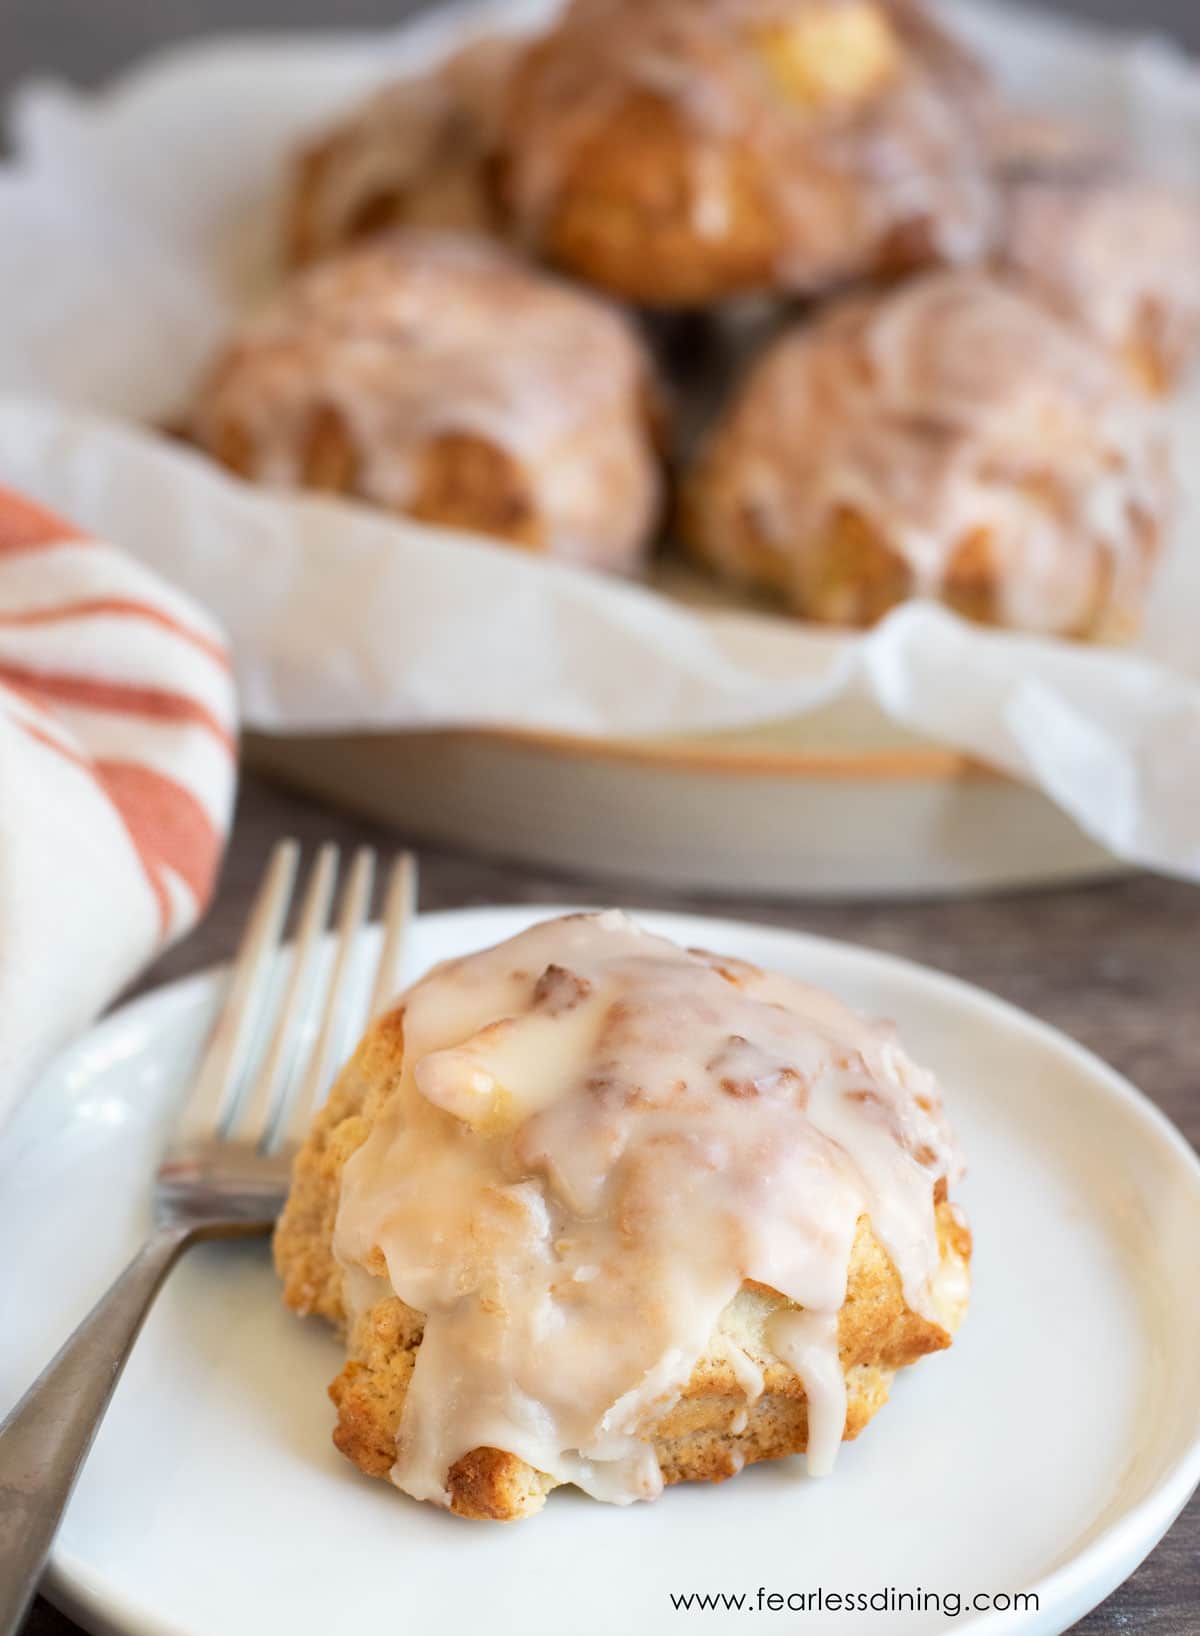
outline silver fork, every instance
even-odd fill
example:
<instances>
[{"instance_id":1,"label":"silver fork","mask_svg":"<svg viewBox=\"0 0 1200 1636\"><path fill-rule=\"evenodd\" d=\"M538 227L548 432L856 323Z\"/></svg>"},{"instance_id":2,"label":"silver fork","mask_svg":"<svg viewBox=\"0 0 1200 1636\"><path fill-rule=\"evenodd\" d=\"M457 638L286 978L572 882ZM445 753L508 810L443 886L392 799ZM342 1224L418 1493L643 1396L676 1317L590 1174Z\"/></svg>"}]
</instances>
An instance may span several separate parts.
<instances>
[{"instance_id":1,"label":"silver fork","mask_svg":"<svg viewBox=\"0 0 1200 1636\"><path fill-rule=\"evenodd\" d=\"M284 1201L293 1154L326 1091L339 1045L363 1023L362 1008L352 1005L347 989L356 941L368 914L375 872L374 854L364 847L353 858L342 896L316 1036L304 1060L302 1033L318 1002L318 955L332 903L338 866L337 847L322 846L310 874L299 915L293 952L269 1041L260 1056L255 1047L269 1016L279 945L299 867L300 847L291 839L277 845L245 928L224 1000L199 1071L155 1180L153 1229L144 1247L76 1330L0 1428L0 1636L13 1636L33 1594L65 1505L146 1314L168 1271L184 1249L201 1240L268 1233ZM416 901L416 860L404 853L393 864L385 897L382 943L368 1009L372 1017L385 1007L396 992L407 927Z\"/></svg>"}]
</instances>

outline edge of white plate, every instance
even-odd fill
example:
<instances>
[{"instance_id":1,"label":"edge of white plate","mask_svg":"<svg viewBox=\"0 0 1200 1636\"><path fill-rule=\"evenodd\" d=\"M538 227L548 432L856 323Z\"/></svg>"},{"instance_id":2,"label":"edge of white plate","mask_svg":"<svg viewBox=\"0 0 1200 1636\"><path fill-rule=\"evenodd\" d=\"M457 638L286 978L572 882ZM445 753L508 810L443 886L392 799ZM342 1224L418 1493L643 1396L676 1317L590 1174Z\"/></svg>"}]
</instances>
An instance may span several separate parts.
<instances>
[{"instance_id":1,"label":"edge of white plate","mask_svg":"<svg viewBox=\"0 0 1200 1636\"><path fill-rule=\"evenodd\" d=\"M1131 869L1095 842L1041 792L937 749L743 754L716 745L627 745L512 732L433 730L390 734L246 736L247 763L277 782L439 844L602 882L670 886L728 896L765 895L775 898L895 898L1044 887L1113 877Z\"/></svg>"}]
</instances>

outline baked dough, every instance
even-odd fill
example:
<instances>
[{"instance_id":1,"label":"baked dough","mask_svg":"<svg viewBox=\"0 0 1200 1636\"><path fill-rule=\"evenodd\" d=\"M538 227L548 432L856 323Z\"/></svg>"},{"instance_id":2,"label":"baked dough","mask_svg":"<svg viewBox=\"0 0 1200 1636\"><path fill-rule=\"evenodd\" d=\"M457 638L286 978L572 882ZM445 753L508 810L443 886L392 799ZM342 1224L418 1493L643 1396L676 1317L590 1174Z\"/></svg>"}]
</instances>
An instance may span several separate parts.
<instances>
[{"instance_id":1,"label":"baked dough","mask_svg":"<svg viewBox=\"0 0 1200 1636\"><path fill-rule=\"evenodd\" d=\"M622 573L638 566L659 513L661 480L655 438L657 391L646 352L631 324L607 303L528 266L499 246L483 240L407 229L349 249L304 271L229 343L202 386L191 423L195 440L238 475L281 489L309 488L349 496L431 523L471 530L532 551Z\"/></svg>"},{"instance_id":2,"label":"baked dough","mask_svg":"<svg viewBox=\"0 0 1200 1636\"><path fill-rule=\"evenodd\" d=\"M1191 196L1135 172L1128 163L1085 130L1038 120L1009 120L993 141L1003 213L997 262L1060 315L1084 327L1120 361L1137 384L1157 397L1177 387L1200 352L1200 204Z\"/></svg>"},{"instance_id":3,"label":"baked dough","mask_svg":"<svg viewBox=\"0 0 1200 1636\"><path fill-rule=\"evenodd\" d=\"M502 98L519 42L495 35L483 39L451 57L436 73L386 84L300 152L292 168L285 207L285 261L296 267L390 228L408 226L491 233L498 227L489 173Z\"/></svg>"},{"instance_id":4,"label":"baked dough","mask_svg":"<svg viewBox=\"0 0 1200 1636\"><path fill-rule=\"evenodd\" d=\"M831 1272L832 1305L830 1355L845 1392L842 1436L854 1438L886 1400L896 1370L948 1345L966 1309L970 1235L947 1190L959 1167L934 1082L907 1058L888 1032L867 1027L828 996L735 962L652 939L618 914L553 920L491 950L438 968L367 1033L301 1150L274 1248L288 1306L327 1319L345 1334L349 1359L329 1390L338 1410L335 1445L360 1468L473 1519L512 1520L535 1513L558 1481L575 1480L603 1498L653 1497L628 1482L629 1447L590 1462L577 1453L548 1471L501 1441L473 1446L469 1426L506 1424L515 1442L594 1389L601 1329L619 1354L629 1327L670 1334L675 1317L697 1321L691 1286L730 1231L748 1267L798 1251L814 1288ZM674 1388L665 1377L636 1409L637 1444L660 1484L728 1478L752 1462L810 1450L810 1391L780 1350L777 1326L806 1316L772 1285L737 1274ZM436 1432L404 1420L429 1321L398 1293L428 1280L426 1263L446 1255L445 1227L453 1218L454 1266L420 1400ZM565 1203L588 1170L561 1175L552 1157L558 1137L569 1168L601 1142L604 1200L583 1219ZM871 1176L877 1224L820 1167L847 1154ZM416 1453L436 1442L435 1483L423 1487ZM676 1218L700 1227L663 1252L662 1235ZM703 1064L718 1041L710 1072L681 1086L682 1063ZM555 1258L546 1284L537 1255L548 1234ZM425 1234L412 1240L398 1223L415 1208ZM575 1352L554 1338L573 1323L580 1325ZM481 1146L486 1150L485 1186L473 1195ZM708 1140L714 1156L695 1164L691 1148ZM837 1152L813 1126L838 1128ZM408 1029L432 1049L413 1058ZM694 1093L680 1125L668 1111ZM724 1167L716 1181L705 1168L721 1151ZM658 1269L651 1289L637 1282L649 1264ZM602 1303L620 1297L616 1325ZM526 1237L525 1219L550 1216Z\"/></svg>"},{"instance_id":5,"label":"baked dough","mask_svg":"<svg viewBox=\"0 0 1200 1636\"><path fill-rule=\"evenodd\" d=\"M929 273L891 290L846 298L784 332L755 363L697 461L685 487L680 527L693 552L726 577L773 592L803 617L845 625L869 625L908 597L932 596L974 620L1045 634L1109 641L1127 638L1135 630L1168 510L1167 456L1158 420L1098 345L1016 287L980 271Z\"/></svg>"},{"instance_id":6,"label":"baked dough","mask_svg":"<svg viewBox=\"0 0 1200 1636\"><path fill-rule=\"evenodd\" d=\"M995 221L978 114L987 92L975 64L910 0L575 0L559 23L514 69L498 146L497 174L502 201L516 234L529 246L581 277L647 306L699 306L750 290L816 293L869 271L899 272L932 260L969 261L986 249Z\"/></svg>"}]
</instances>

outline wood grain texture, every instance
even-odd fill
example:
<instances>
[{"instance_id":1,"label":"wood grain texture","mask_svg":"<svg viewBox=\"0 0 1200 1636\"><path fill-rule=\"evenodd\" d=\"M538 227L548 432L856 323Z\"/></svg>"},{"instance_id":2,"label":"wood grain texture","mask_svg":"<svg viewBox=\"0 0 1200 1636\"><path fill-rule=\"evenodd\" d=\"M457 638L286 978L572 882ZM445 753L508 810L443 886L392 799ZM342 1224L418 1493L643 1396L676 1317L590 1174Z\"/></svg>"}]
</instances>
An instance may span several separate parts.
<instances>
[{"instance_id":1,"label":"wood grain texture","mask_svg":"<svg viewBox=\"0 0 1200 1636\"><path fill-rule=\"evenodd\" d=\"M977 982L1063 1029L1128 1074L1200 1146L1200 1019L1197 1014L1197 951L1200 947L1200 889L1149 877L1064 892L905 904L780 905L754 899L715 902L698 895L658 894L642 888L598 892L578 882L422 847L421 907L431 909L502 902L608 904L725 914L840 938L902 955ZM213 909L196 933L158 963L143 990L223 959L231 953L251 895L275 840L293 834L309 848L328 838L348 847L364 841L389 851L405 838L275 789L251 776L244 781L234 838ZM1161 1546L1120 1590L1073 1629L1081 1636L1194 1636L1200 1631L1200 1497L1194 1499ZM44 1602L36 1604L22 1636L76 1636L77 1627Z\"/></svg>"}]
</instances>

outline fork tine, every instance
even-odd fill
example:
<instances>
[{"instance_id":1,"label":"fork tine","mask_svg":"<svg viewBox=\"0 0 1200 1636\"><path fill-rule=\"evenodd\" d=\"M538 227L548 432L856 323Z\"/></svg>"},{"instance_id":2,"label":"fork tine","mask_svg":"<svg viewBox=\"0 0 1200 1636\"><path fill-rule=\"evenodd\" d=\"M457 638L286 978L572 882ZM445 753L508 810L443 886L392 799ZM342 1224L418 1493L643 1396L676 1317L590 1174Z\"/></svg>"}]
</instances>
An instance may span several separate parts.
<instances>
[{"instance_id":1,"label":"fork tine","mask_svg":"<svg viewBox=\"0 0 1200 1636\"><path fill-rule=\"evenodd\" d=\"M227 994L178 1128L183 1140L205 1140L216 1135L235 1104L255 1022L269 988L270 977L295 878L300 850L297 841L288 839L279 843L274 849L263 884L251 910L233 968Z\"/></svg>"},{"instance_id":2,"label":"fork tine","mask_svg":"<svg viewBox=\"0 0 1200 1636\"><path fill-rule=\"evenodd\" d=\"M383 913L383 938L368 1015L372 1020L384 1011L397 993L409 927L415 910L417 897L417 866L415 856L406 850L397 857L390 872Z\"/></svg>"},{"instance_id":3,"label":"fork tine","mask_svg":"<svg viewBox=\"0 0 1200 1636\"><path fill-rule=\"evenodd\" d=\"M375 863L373 851L365 846L356 853L345 887L337 923L335 956L318 1033L298 1089L285 1102L271 1140L271 1147L301 1142L328 1085L335 1046L349 1022L347 1009L341 1001L358 937L369 910Z\"/></svg>"},{"instance_id":4,"label":"fork tine","mask_svg":"<svg viewBox=\"0 0 1200 1636\"><path fill-rule=\"evenodd\" d=\"M239 1102L229 1138L255 1145L261 1142L268 1133L297 1051L300 1025L309 1001L316 965L316 955L328 918L338 867L338 847L327 842L320 848L303 900L293 946L290 971L272 1037L252 1087Z\"/></svg>"}]
</instances>

